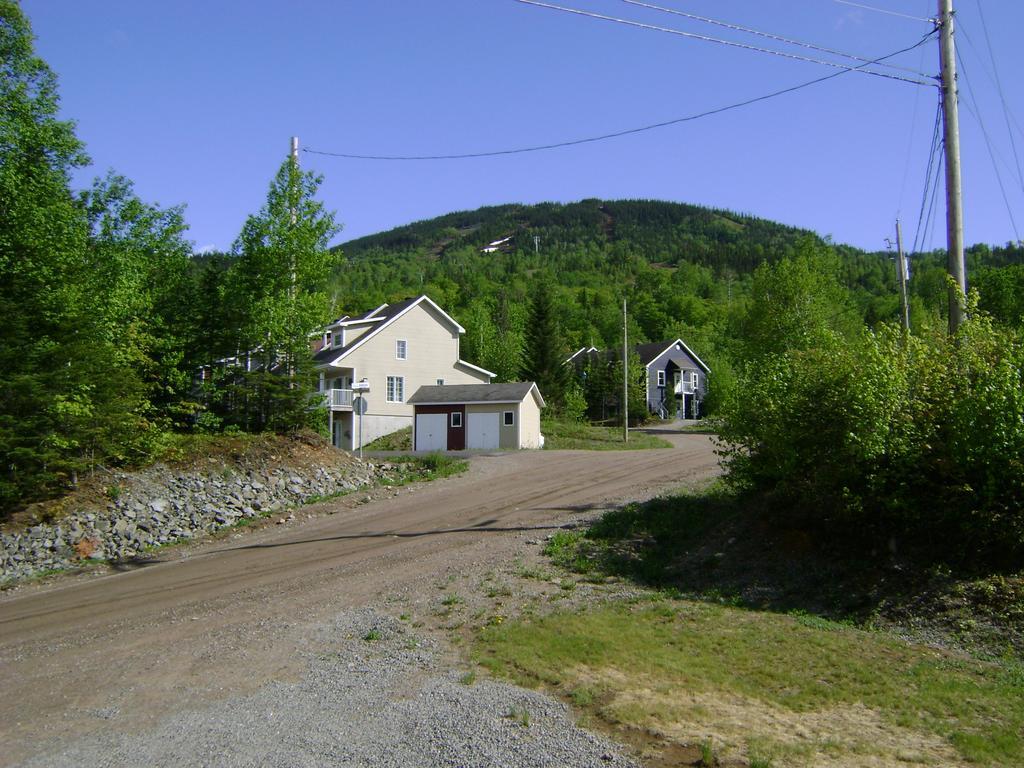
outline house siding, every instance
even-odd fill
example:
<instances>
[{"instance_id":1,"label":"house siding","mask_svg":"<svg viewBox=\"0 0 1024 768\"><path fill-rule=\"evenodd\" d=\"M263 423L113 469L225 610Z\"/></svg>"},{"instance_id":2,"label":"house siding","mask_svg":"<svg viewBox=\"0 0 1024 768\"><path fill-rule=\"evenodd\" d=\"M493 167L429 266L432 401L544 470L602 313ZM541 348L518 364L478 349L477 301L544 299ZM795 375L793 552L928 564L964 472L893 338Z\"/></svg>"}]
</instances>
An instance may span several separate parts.
<instances>
[{"instance_id":1,"label":"house siding","mask_svg":"<svg viewBox=\"0 0 1024 768\"><path fill-rule=\"evenodd\" d=\"M446 384L463 384L486 383L489 378L456 365L459 358L459 333L428 306L421 302L345 357L340 365L353 369L355 381L367 377L370 387L368 416L387 416L404 418L411 423L412 407L406 402L421 385L435 385L438 379L444 379ZM404 378L404 397L401 403L387 403L387 376L398 376ZM398 339L406 340L406 359L396 359L396 343Z\"/></svg>"}]
</instances>

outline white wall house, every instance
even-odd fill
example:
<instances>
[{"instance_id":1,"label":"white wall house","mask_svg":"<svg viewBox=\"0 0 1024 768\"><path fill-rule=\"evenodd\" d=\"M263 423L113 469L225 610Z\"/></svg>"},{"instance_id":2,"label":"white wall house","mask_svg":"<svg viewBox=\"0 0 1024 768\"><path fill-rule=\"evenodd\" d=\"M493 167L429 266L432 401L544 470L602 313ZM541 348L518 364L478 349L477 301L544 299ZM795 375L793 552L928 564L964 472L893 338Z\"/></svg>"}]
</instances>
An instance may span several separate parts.
<instances>
[{"instance_id":1,"label":"white wall house","mask_svg":"<svg viewBox=\"0 0 1024 768\"><path fill-rule=\"evenodd\" d=\"M489 383L495 374L459 359L459 345L464 329L426 295L392 304L385 304L363 315L340 318L325 329L321 348L313 357L320 370L320 389L325 395L330 410L332 442L337 447L352 451L359 448L359 421L353 410L354 397L363 396L368 407L362 418L362 445L366 444L381 436L413 424L413 408L408 399L422 386ZM369 386L368 393L353 392L353 384L364 380Z\"/></svg>"}]
</instances>

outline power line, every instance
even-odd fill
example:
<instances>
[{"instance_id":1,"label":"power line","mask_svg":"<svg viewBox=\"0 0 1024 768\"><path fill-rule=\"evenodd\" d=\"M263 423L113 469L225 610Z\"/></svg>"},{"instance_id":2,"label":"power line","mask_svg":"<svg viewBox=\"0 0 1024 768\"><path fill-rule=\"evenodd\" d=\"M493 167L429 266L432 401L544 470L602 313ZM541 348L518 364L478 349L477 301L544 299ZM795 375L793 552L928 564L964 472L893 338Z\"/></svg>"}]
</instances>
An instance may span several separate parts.
<instances>
[{"instance_id":1,"label":"power line","mask_svg":"<svg viewBox=\"0 0 1024 768\"><path fill-rule=\"evenodd\" d=\"M622 2L639 7L663 12L741 32L758 36L784 43L809 49L866 63L871 63L870 59L829 48L740 25L648 3L641 0L621 0ZM883 66L908 72L927 78L927 74L902 66L891 64L883 64Z\"/></svg>"},{"instance_id":2,"label":"power line","mask_svg":"<svg viewBox=\"0 0 1024 768\"><path fill-rule=\"evenodd\" d=\"M773 55L807 63L812 63L849 71L856 71L866 74L921 85L932 85L928 82L899 75L864 69L860 66L853 66L799 55L723 39L606 15L580 9L557 5L537 0L513 0L518 3L538 7L654 31L662 32L687 38L720 44L745 50Z\"/></svg>"},{"instance_id":3,"label":"power line","mask_svg":"<svg viewBox=\"0 0 1024 768\"><path fill-rule=\"evenodd\" d=\"M1010 204L1006 192L996 158L996 154L976 100L974 90L971 86L962 57L958 56L960 71L963 75L967 93L970 97L970 101L965 101L965 105L978 122L991 160L998 184L1016 240L1020 239ZM1022 183L1022 191L1024 191L1024 183Z\"/></svg>"},{"instance_id":4,"label":"power line","mask_svg":"<svg viewBox=\"0 0 1024 768\"><path fill-rule=\"evenodd\" d=\"M1011 126L1009 107L1001 83L998 66L996 63L990 37L981 4L976 2L989 56L993 69L997 90L1002 106L1005 121L1010 140L1018 177L1024 191L1024 175L1021 170L1021 164Z\"/></svg>"},{"instance_id":5,"label":"power line","mask_svg":"<svg viewBox=\"0 0 1024 768\"><path fill-rule=\"evenodd\" d=\"M981 67L990 82L999 90L1000 87L991 71L989 70L981 56L981 52L973 42L967 31L962 19L958 19L958 32L963 35L968 44L979 57ZM1005 104L1004 110L1021 136L1024 137L1024 132L1008 104Z\"/></svg>"},{"instance_id":6,"label":"power line","mask_svg":"<svg viewBox=\"0 0 1024 768\"><path fill-rule=\"evenodd\" d=\"M925 22L934 23L934 19L918 17L902 13L867 5L849 0L834 0L834 2L871 11L890 15L912 20Z\"/></svg>"},{"instance_id":7,"label":"power line","mask_svg":"<svg viewBox=\"0 0 1024 768\"><path fill-rule=\"evenodd\" d=\"M939 174L936 165L936 158L940 153L940 134L942 115L941 103L937 106L929 154L924 187L915 236L913 241L912 252L918 252L919 243L923 248L924 240L922 233L925 227L926 218L931 218L930 208L926 216L926 210L930 198L934 203L934 197L931 193L933 181L933 170L935 170L935 186L937 190Z\"/></svg>"},{"instance_id":8,"label":"power line","mask_svg":"<svg viewBox=\"0 0 1024 768\"><path fill-rule=\"evenodd\" d=\"M517 148L470 153L460 153L437 155L381 155L346 153L303 148L305 153L350 159L378 161L428 161L470 159L520 154L569 147L612 139L700 119L747 106L806 88L843 75L848 71L843 70L793 86L756 97L699 113L643 126L585 138ZM913 45L879 58L868 63L877 63L912 50L924 44L935 33L929 33Z\"/></svg>"}]
</instances>

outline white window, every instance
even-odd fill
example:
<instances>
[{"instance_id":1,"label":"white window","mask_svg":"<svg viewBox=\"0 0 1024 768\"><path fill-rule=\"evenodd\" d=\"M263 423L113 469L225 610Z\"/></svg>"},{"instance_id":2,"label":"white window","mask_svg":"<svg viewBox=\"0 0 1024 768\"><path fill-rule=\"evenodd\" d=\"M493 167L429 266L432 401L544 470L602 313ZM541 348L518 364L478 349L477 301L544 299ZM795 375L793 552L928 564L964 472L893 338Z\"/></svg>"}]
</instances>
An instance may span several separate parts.
<instances>
[{"instance_id":1,"label":"white window","mask_svg":"<svg viewBox=\"0 0 1024 768\"><path fill-rule=\"evenodd\" d=\"M514 411L505 411L503 414L503 422L505 426L513 426L515 422L514 415Z\"/></svg>"},{"instance_id":2,"label":"white window","mask_svg":"<svg viewBox=\"0 0 1024 768\"><path fill-rule=\"evenodd\" d=\"M698 378L699 374L695 371L690 373L691 383L692 388L697 388L698 384Z\"/></svg>"},{"instance_id":3,"label":"white window","mask_svg":"<svg viewBox=\"0 0 1024 768\"><path fill-rule=\"evenodd\" d=\"M439 386L443 386L445 384L445 380L440 378L436 380L436 384Z\"/></svg>"},{"instance_id":4,"label":"white window","mask_svg":"<svg viewBox=\"0 0 1024 768\"><path fill-rule=\"evenodd\" d=\"M450 423L452 428L462 428L462 412L451 412L451 418Z\"/></svg>"},{"instance_id":5,"label":"white window","mask_svg":"<svg viewBox=\"0 0 1024 768\"><path fill-rule=\"evenodd\" d=\"M666 382L666 372L663 370L657 370L657 386L664 387Z\"/></svg>"},{"instance_id":6,"label":"white window","mask_svg":"<svg viewBox=\"0 0 1024 768\"><path fill-rule=\"evenodd\" d=\"M344 346L344 331L339 329L333 332L332 339L332 346L336 348Z\"/></svg>"},{"instance_id":7,"label":"white window","mask_svg":"<svg viewBox=\"0 0 1024 768\"><path fill-rule=\"evenodd\" d=\"M404 377L394 376L387 376L386 398L387 402L401 403L404 402Z\"/></svg>"},{"instance_id":8,"label":"white window","mask_svg":"<svg viewBox=\"0 0 1024 768\"><path fill-rule=\"evenodd\" d=\"M398 339L396 342L396 359L403 360L407 359L407 340L402 339Z\"/></svg>"}]
</instances>

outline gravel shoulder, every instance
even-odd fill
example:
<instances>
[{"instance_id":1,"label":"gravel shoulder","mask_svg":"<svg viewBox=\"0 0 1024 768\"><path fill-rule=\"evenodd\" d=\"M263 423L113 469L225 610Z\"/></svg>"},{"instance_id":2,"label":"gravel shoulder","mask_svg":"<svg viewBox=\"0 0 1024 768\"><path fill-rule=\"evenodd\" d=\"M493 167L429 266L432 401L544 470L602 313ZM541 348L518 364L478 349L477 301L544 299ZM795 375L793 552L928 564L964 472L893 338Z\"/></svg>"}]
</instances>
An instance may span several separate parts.
<instances>
[{"instance_id":1,"label":"gravel shoulder","mask_svg":"<svg viewBox=\"0 0 1024 768\"><path fill-rule=\"evenodd\" d=\"M349 497L316 505L291 523L167 553L128 572L101 577L84 577L12 592L0 601L0 733L3 765L488 765L501 766L630 764L626 754L602 738L577 728L561 702L483 677L468 666L460 642L475 627L548 604L587 599L588 587L555 583L544 571L539 545L552 530L582 522L617 504L710 478L719 472L711 443L704 435L677 435L672 449L604 454L571 451L507 453L475 457L467 475L409 487L371 501Z\"/></svg>"}]
</instances>

